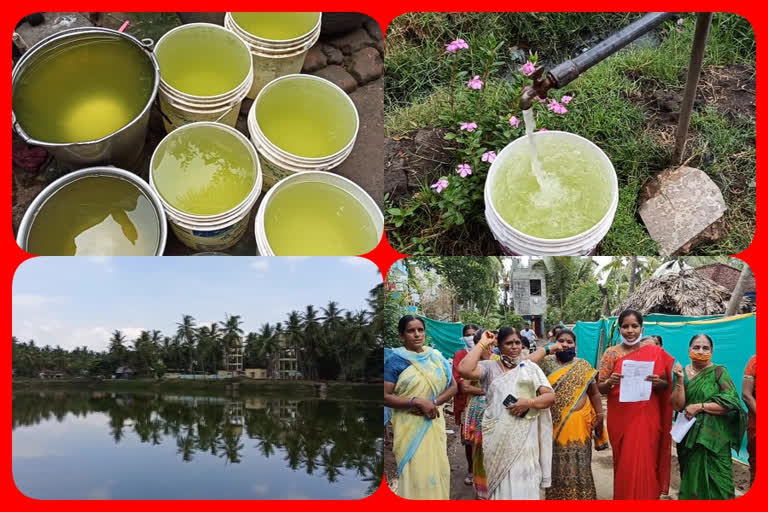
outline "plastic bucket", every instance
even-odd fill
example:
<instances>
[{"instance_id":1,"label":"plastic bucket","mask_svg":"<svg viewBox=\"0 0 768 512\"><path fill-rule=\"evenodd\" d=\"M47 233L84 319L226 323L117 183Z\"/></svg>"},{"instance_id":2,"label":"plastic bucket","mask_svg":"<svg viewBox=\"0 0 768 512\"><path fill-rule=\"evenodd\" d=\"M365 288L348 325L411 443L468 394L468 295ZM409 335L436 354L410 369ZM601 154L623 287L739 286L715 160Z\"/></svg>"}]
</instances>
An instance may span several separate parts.
<instances>
[{"instance_id":1,"label":"plastic bucket","mask_svg":"<svg viewBox=\"0 0 768 512\"><path fill-rule=\"evenodd\" d=\"M315 170L330 170L341 164L352 152L359 128L359 118L357 110L351 99L342 89L322 78L306 75L288 75L274 80L261 90L250 110L247 119L250 136L260 155L265 168L265 185L268 189L274 183L294 173ZM296 109L290 116L293 130L284 130L286 121L280 117L281 103L290 98L291 107ZM327 154L319 153L317 147L322 147ZM307 144L310 149L306 151L302 144ZM320 122L324 129L318 129Z\"/></svg>"},{"instance_id":2,"label":"plastic bucket","mask_svg":"<svg viewBox=\"0 0 768 512\"><path fill-rule=\"evenodd\" d=\"M157 239L155 248L144 253L113 251L95 251L85 247L75 254L80 255L107 256L112 255L162 255L165 248L167 233L166 216L160 199L147 183L131 172L113 167L92 167L70 173L53 182L42 191L29 206L20 224L17 236L17 243L21 249L30 252L29 239L36 222L39 222L38 216L51 199L64 190L89 178L108 178L124 181L135 187L148 203L154 216L156 224L151 230L157 230ZM131 210L121 209L114 211L104 212L105 219L100 224L106 222L110 217L114 219L119 216L133 220L126 212L131 213ZM73 222L82 223L82 219L76 219L73 214ZM62 254L40 254L44 255L64 255ZM65 208L65 216L70 210ZM87 231L83 230L78 237ZM108 242L102 245L113 245ZM99 196L103 197L103 193L99 192ZM135 226L131 221L130 225ZM98 224L92 227L97 228Z\"/></svg>"},{"instance_id":3,"label":"plastic bucket","mask_svg":"<svg viewBox=\"0 0 768 512\"><path fill-rule=\"evenodd\" d=\"M272 202L276 195L286 188L299 183L319 183L336 187L347 193L360 203L370 219L378 236L377 244L383 234L384 224L383 214L376 203L365 190L355 183L348 179L332 173L320 171L310 171L290 176L282 180L270 189L264 197L259 207L255 221L255 236L259 254L263 256L272 256L276 255L271 246L267 237L265 225L266 216ZM296 232L296 237L301 239L302 233ZM375 249L371 246L370 250Z\"/></svg>"},{"instance_id":4,"label":"plastic bucket","mask_svg":"<svg viewBox=\"0 0 768 512\"><path fill-rule=\"evenodd\" d=\"M618 182L614 167L605 153L591 141L571 133L558 131L534 132L536 140L555 137L568 137L570 143L578 144L581 149L589 152L602 163L601 167L608 175L611 198L608 209L601 219L585 231L565 238L549 239L532 236L522 232L512 226L502 218L492 201L492 191L494 183L507 161L526 148L520 146L530 144L525 136L518 138L503 149L491 165L486 180L484 194L486 220L493 235L499 244L502 252L507 255L535 255L548 256L563 255L582 256L592 254L612 225L618 203Z\"/></svg>"},{"instance_id":5,"label":"plastic bucket","mask_svg":"<svg viewBox=\"0 0 768 512\"><path fill-rule=\"evenodd\" d=\"M182 127L169 134L160 142L151 159L149 180L150 186L157 194L169 220L172 230L182 243L191 248L202 251L217 251L228 248L237 243L246 231L249 215L260 194L262 187L262 173L259 159L254 147L244 135L235 129L219 123L197 122ZM223 162L220 166L195 165L195 159L207 159ZM235 156L245 167L234 171L230 169L233 161L229 156ZM193 198L195 193L204 193L208 199L206 203ZM243 181L242 171L252 172L253 179ZM245 181L251 181L246 187Z\"/></svg>"},{"instance_id":6,"label":"plastic bucket","mask_svg":"<svg viewBox=\"0 0 768 512\"><path fill-rule=\"evenodd\" d=\"M52 142L52 138L43 134L32 135L39 131L17 108L16 100L12 114L14 129L27 144L45 147L66 169L98 164L108 164L131 168L141 154L147 133L150 108L157 94L160 78L158 64L151 50L153 42L148 39L141 41L127 34L105 28L83 27L60 32L41 40L25 53L14 68L12 76L13 98L22 102L23 88L35 87L31 72L39 72L41 67L48 67L46 74L69 73L61 78L49 76L43 79L43 87L55 87L59 92L68 91L77 86L72 81L86 75L90 81L105 80L104 87L118 95L113 103L109 100L108 105L119 105L121 92L110 86L109 81L117 77L136 86L125 90L137 91L147 87L146 102L136 110L135 116L113 132L93 140L66 142ZM62 71L50 66L64 55L88 51L106 45L115 50L115 58L86 61L81 59ZM46 123L57 123L53 112L67 107L68 103L53 95L44 95L33 102L34 108L44 110L49 117ZM142 83L132 70L135 63L134 58L145 61L147 69L152 75L149 82ZM67 95L73 102L77 100L74 95ZM133 47L136 52L123 51ZM47 101L57 102L47 107ZM81 64L85 69L76 71ZM72 108L77 108L78 104L72 103ZM128 57L132 65L126 65ZM93 88L98 84L90 83Z\"/></svg>"},{"instance_id":7,"label":"plastic bucket","mask_svg":"<svg viewBox=\"0 0 768 512\"><path fill-rule=\"evenodd\" d=\"M251 52L253 61L253 83L247 95L248 99L255 99L263 87L276 78L286 75L300 73L308 51L319 40L321 25L321 13L237 13L227 12L224 19L224 26L245 40ZM269 19L276 16L289 17L282 21L291 27L281 34L274 33ZM253 19L254 15L262 18ZM285 39L277 39L289 36Z\"/></svg>"},{"instance_id":8,"label":"plastic bucket","mask_svg":"<svg viewBox=\"0 0 768 512\"><path fill-rule=\"evenodd\" d=\"M159 102L165 128L167 132L184 125L200 121L217 122L235 127L242 102L251 87L253 79L253 65L248 46L238 35L218 25L203 23L194 23L176 27L164 35L157 43L155 51L160 70Z\"/></svg>"}]
</instances>

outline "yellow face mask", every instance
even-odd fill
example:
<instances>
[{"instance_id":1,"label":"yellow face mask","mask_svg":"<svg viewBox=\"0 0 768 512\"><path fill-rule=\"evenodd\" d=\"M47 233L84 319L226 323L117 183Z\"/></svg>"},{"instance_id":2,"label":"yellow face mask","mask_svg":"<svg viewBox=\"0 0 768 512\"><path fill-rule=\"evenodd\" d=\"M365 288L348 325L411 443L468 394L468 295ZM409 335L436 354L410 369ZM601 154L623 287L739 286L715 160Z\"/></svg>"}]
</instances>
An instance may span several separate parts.
<instances>
[{"instance_id":1,"label":"yellow face mask","mask_svg":"<svg viewBox=\"0 0 768 512\"><path fill-rule=\"evenodd\" d=\"M712 353L697 353L689 350L689 356L692 362L699 363L709 363L712 357Z\"/></svg>"}]
</instances>

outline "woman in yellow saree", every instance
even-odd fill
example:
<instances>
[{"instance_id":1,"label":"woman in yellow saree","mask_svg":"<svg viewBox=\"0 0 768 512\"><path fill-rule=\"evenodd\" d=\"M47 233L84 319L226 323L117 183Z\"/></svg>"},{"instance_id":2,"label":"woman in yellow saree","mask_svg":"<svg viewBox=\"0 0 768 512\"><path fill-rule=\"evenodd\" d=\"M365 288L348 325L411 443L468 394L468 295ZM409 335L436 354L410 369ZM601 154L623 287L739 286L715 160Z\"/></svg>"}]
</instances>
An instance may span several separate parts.
<instances>
[{"instance_id":1,"label":"woman in yellow saree","mask_svg":"<svg viewBox=\"0 0 768 512\"><path fill-rule=\"evenodd\" d=\"M425 324L420 318L409 315L401 318L398 327L404 346L395 349L385 363L384 377L384 395L385 405L393 409L392 422L394 437L393 449L398 468L398 478L397 495L409 499L450 499L450 467L447 454L447 441L444 416L441 412L442 405L455 395L457 388L456 382L452 378L451 366L437 350L425 345Z\"/></svg>"},{"instance_id":2,"label":"woman in yellow saree","mask_svg":"<svg viewBox=\"0 0 768 512\"><path fill-rule=\"evenodd\" d=\"M591 466L592 458L592 443L593 431L596 440L595 447L598 451L609 447L607 431L603 426L604 416L601 399L595 379L597 372L587 361L576 357L576 335L572 330L562 329L557 336L558 352L542 359L541 366L555 392L556 398L550 409L553 423L552 476L552 486L546 489L546 500L593 500L597 498Z\"/></svg>"}]
</instances>

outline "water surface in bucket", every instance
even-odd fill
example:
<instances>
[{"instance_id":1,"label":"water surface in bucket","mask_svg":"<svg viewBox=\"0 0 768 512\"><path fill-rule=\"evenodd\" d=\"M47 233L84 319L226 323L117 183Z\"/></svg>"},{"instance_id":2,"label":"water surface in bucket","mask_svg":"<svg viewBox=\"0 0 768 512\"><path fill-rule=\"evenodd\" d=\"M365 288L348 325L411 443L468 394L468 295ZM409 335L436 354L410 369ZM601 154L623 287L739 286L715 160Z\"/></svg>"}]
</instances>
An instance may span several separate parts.
<instances>
[{"instance_id":1,"label":"water surface in bucket","mask_svg":"<svg viewBox=\"0 0 768 512\"><path fill-rule=\"evenodd\" d=\"M82 142L96 140L116 132L137 117L148 103L154 86L155 72L150 60L139 48L127 40L110 35L82 41L76 41L54 50L48 51L39 58L33 55L31 65L18 77L13 94L13 109L21 126L31 137L45 142L62 143Z\"/></svg>"},{"instance_id":2,"label":"water surface in bucket","mask_svg":"<svg viewBox=\"0 0 768 512\"><path fill-rule=\"evenodd\" d=\"M599 222L609 209L611 201L611 170L595 153L594 149L573 138L552 133L545 137L537 136L537 146L544 186L539 185L535 175L531 171L531 159L528 144L517 145L512 153L502 155L501 167L495 179L491 194L493 204L500 215L509 225L530 236L547 239L565 238L584 232Z\"/></svg>"},{"instance_id":3,"label":"water surface in bucket","mask_svg":"<svg viewBox=\"0 0 768 512\"><path fill-rule=\"evenodd\" d=\"M300 255L357 255L369 252L377 245L380 235L376 230L373 221L361 203L347 192L330 184L306 182L289 185L275 192L265 212L265 233L270 246L275 255L295 256Z\"/></svg>"},{"instance_id":4,"label":"water surface in bucket","mask_svg":"<svg viewBox=\"0 0 768 512\"><path fill-rule=\"evenodd\" d=\"M356 112L345 93L320 80L297 77L280 80L262 91L255 113L259 128L268 140L284 151L300 157L315 158L330 156L344 149L354 138L356 130Z\"/></svg>"},{"instance_id":5,"label":"water surface in bucket","mask_svg":"<svg viewBox=\"0 0 768 512\"><path fill-rule=\"evenodd\" d=\"M234 33L211 27L192 27L178 30L165 38L155 50L162 78L168 85L185 94L200 96L213 96L231 92L239 86L246 78L251 65L251 55L244 43Z\"/></svg>"},{"instance_id":6,"label":"water surface in bucket","mask_svg":"<svg viewBox=\"0 0 768 512\"><path fill-rule=\"evenodd\" d=\"M250 34L264 39L277 40L286 40L298 38L310 32L317 24L321 13L313 12L233 12L232 17L239 27Z\"/></svg>"},{"instance_id":7,"label":"water surface in bucket","mask_svg":"<svg viewBox=\"0 0 768 512\"><path fill-rule=\"evenodd\" d=\"M156 255L160 235L159 218L151 202L135 185L122 179L105 176L96 176L81 179L66 185L46 201L33 221L27 241L28 252L38 255L58 255L62 256L83 255Z\"/></svg>"},{"instance_id":8,"label":"water surface in bucket","mask_svg":"<svg viewBox=\"0 0 768 512\"><path fill-rule=\"evenodd\" d=\"M244 140L221 128L210 125L201 125L174 131L163 140L156 150L152 163L152 176L153 184L160 195L173 208L192 215L214 215L226 212L241 204L253 189L257 178L256 164Z\"/></svg>"}]
</instances>

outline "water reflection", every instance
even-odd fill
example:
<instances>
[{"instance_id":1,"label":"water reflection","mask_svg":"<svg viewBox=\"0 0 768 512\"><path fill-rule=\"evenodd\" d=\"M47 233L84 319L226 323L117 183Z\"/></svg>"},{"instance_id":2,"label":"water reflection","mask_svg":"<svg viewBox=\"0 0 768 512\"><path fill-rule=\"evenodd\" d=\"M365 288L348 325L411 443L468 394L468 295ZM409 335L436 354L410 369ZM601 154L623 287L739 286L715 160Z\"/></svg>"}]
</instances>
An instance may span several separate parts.
<instances>
[{"instance_id":1,"label":"water reflection","mask_svg":"<svg viewBox=\"0 0 768 512\"><path fill-rule=\"evenodd\" d=\"M12 425L14 432L14 476L20 489L33 497L72 497L70 489L65 492L52 482L45 488L26 479L44 466L72 457L69 464L92 468L80 478L92 480L107 477L96 470L107 456L105 450L125 458L126 468L132 464L130 457L142 457L142 464L149 473L168 467L169 457L177 461L169 466L180 472L190 473L184 467L198 465L208 470L200 485L209 487L208 498L254 498L253 493L267 494L255 498L364 498L378 487L382 475L380 403L362 401L284 400L254 396L237 398L144 394L46 392L15 394L12 403ZM265 483L222 496L216 488L218 474L225 474L253 482L262 479ZM166 487L155 496L148 496L136 486L134 498L191 497L186 490L182 496L173 495L173 476L165 472L157 477L165 480ZM290 487L303 490L299 496L287 495L288 482L266 485L271 473L279 473L278 467L289 468ZM319 486L304 485L309 476L337 486L336 495L325 488L323 497L311 491ZM126 485L136 476L125 468L124 474L111 463L106 471ZM59 453L62 441L72 446L72 453ZM93 482L82 494L88 494L97 483ZM156 447L150 452L135 445ZM179 489L186 489L189 480L179 484ZM124 491L115 493L127 498L131 494ZM51 440L47 448L42 441L46 437ZM223 473L221 467L232 468Z\"/></svg>"}]
</instances>

